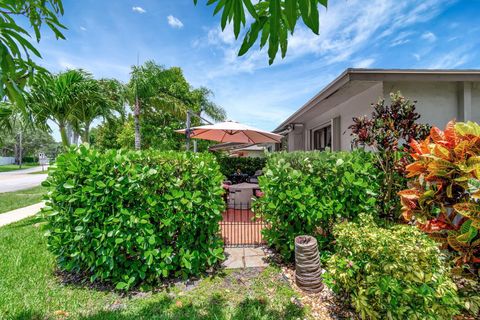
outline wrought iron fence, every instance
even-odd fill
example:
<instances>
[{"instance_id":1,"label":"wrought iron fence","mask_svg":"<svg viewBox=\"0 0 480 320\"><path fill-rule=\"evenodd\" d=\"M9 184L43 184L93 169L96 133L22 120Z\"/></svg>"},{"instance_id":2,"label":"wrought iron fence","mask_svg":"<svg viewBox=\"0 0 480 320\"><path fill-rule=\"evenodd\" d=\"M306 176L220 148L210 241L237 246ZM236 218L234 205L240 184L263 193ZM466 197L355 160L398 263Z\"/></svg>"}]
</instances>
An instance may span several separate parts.
<instances>
[{"instance_id":1,"label":"wrought iron fence","mask_svg":"<svg viewBox=\"0 0 480 320\"><path fill-rule=\"evenodd\" d=\"M241 203L229 203L223 215L223 219L220 223L221 235L224 241L226 247L254 247L263 245L265 243L261 232L265 225L261 217L256 217L252 211L249 203L245 204Z\"/></svg>"}]
</instances>

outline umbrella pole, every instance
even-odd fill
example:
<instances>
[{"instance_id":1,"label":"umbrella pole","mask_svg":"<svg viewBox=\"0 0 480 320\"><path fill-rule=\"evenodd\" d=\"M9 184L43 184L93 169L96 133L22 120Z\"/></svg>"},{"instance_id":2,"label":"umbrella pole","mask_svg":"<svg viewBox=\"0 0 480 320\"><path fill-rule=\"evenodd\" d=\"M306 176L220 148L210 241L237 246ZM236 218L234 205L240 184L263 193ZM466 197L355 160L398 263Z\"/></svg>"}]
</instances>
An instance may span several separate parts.
<instances>
[{"instance_id":1,"label":"umbrella pole","mask_svg":"<svg viewBox=\"0 0 480 320\"><path fill-rule=\"evenodd\" d=\"M190 136L191 118L191 114L189 109L187 112L187 118L186 125L187 127L185 132L186 136L186 151L189 151L190 149Z\"/></svg>"}]
</instances>

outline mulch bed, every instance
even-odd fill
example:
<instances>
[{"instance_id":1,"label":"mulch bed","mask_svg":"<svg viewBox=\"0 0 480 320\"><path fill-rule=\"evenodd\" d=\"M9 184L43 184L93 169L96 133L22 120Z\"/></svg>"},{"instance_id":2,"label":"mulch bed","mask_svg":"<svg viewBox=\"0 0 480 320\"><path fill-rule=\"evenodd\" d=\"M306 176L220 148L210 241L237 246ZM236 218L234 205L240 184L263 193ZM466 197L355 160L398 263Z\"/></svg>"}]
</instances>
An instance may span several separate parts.
<instances>
[{"instance_id":1,"label":"mulch bed","mask_svg":"<svg viewBox=\"0 0 480 320\"><path fill-rule=\"evenodd\" d=\"M294 266L282 266L282 275L290 285L301 297L298 301L291 301L297 304L301 304L309 307L312 317L319 320L356 319L360 319L356 313L351 308L345 298L340 297L333 292L326 285L320 293L308 293L298 288L295 282L295 271Z\"/></svg>"}]
</instances>

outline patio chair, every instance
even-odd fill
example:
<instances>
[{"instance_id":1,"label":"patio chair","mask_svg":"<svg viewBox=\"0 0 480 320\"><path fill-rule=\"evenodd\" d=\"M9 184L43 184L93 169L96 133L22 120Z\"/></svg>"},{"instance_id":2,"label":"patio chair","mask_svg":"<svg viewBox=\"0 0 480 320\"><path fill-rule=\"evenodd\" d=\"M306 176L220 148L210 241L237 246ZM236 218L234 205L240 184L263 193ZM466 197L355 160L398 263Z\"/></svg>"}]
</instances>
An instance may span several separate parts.
<instances>
[{"instance_id":1,"label":"patio chair","mask_svg":"<svg viewBox=\"0 0 480 320\"><path fill-rule=\"evenodd\" d=\"M262 170L258 170L256 171L255 171L254 175L248 178L248 182L250 183L254 183L258 184L258 177L262 175L263 175L263 174Z\"/></svg>"}]
</instances>

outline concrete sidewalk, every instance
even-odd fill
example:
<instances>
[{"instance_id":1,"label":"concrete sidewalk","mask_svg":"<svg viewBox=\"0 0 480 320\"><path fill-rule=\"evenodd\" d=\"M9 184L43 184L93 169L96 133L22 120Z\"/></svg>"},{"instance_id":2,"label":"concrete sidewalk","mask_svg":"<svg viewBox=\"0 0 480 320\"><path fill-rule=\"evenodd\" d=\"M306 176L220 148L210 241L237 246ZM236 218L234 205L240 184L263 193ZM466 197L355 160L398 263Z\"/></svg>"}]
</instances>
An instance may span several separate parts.
<instances>
[{"instance_id":1,"label":"concrete sidewalk","mask_svg":"<svg viewBox=\"0 0 480 320\"><path fill-rule=\"evenodd\" d=\"M227 259L221 264L227 269L248 268L267 267L268 265L267 261L267 256L264 249L260 247L256 248L250 248L225 248L225 254Z\"/></svg>"},{"instance_id":2,"label":"concrete sidewalk","mask_svg":"<svg viewBox=\"0 0 480 320\"><path fill-rule=\"evenodd\" d=\"M4 213L0 213L0 227L26 218L32 216L36 214L45 206L45 202L40 202L40 203L17 209Z\"/></svg>"}]
</instances>

